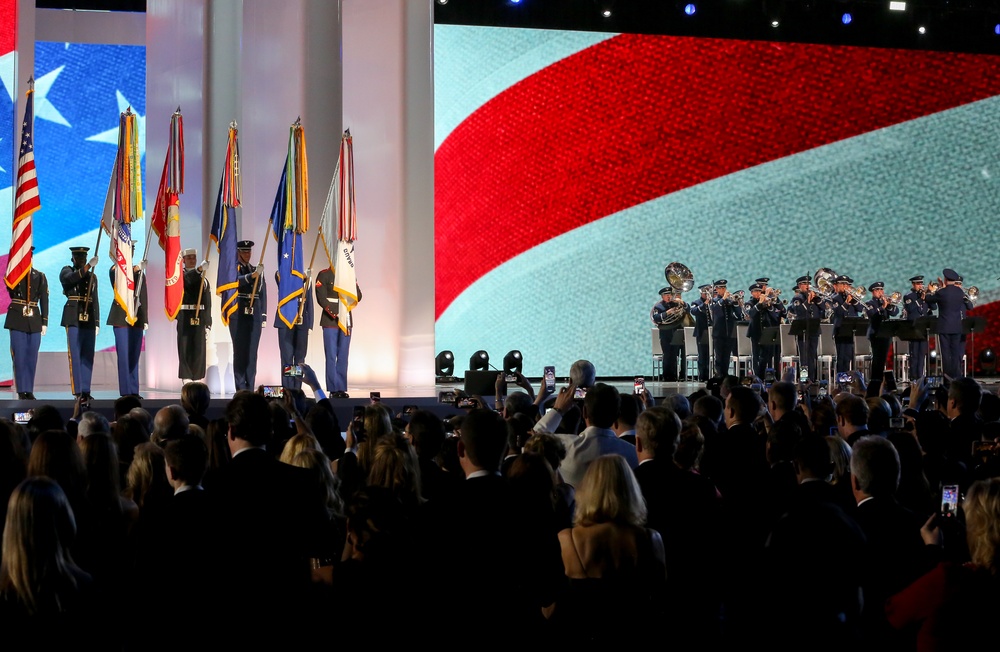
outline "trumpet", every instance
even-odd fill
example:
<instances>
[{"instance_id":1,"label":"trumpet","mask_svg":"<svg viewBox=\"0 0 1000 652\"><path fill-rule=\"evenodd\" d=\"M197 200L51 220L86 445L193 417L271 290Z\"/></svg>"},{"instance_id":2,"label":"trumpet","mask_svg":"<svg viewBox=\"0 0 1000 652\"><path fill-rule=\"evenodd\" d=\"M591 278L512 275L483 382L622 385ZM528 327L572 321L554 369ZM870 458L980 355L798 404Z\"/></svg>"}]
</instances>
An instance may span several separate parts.
<instances>
[{"instance_id":1,"label":"trumpet","mask_svg":"<svg viewBox=\"0 0 1000 652\"><path fill-rule=\"evenodd\" d=\"M740 304L744 303L744 290L741 289L734 293L731 293L727 290L723 297L723 300L734 301Z\"/></svg>"},{"instance_id":2,"label":"trumpet","mask_svg":"<svg viewBox=\"0 0 1000 652\"><path fill-rule=\"evenodd\" d=\"M888 297L888 303L892 305L897 306L902 302L903 296L901 292L895 291Z\"/></svg>"},{"instance_id":3,"label":"trumpet","mask_svg":"<svg viewBox=\"0 0 1000 652\"><path fill-rule=\"evenodd\" d=\"M778 296L781 294L781 290L777 288L768 287L766 292L762 301L766 302L768 306L773 305Z\"/></svg>"},{"instance_id":4,"label":"trumpet","mask_svg":"<svg viewBox=\"0 0 1000 652\"><path fill-rule=\"evenodd\" d=\"M854 299L858 304L863 303L867 292L865 288L860 286L852 287L848 286L848 295L854 298Z\"/></svg>"},{"instance_id":5,"label":"trumpet","mask_svg":"<svg viewBox=\"0 0 1000 652\"><path fill-rule=\"evenodd\" d=\"M931 282L927 287L926 291L924 293L926 296L926 293L932 293L936 292L940 288L939 284L935 282Z\"/></svg>"}]
</instances>

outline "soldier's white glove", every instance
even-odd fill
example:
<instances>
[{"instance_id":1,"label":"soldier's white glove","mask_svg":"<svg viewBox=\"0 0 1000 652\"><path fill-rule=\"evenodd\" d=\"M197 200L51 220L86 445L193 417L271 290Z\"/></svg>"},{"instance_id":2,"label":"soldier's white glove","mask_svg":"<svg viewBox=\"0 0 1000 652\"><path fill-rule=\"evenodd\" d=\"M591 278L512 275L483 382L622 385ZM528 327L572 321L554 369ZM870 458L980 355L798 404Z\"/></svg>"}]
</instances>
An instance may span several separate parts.
<instances>
[{"instance_id":1,"label":"soldier's white glove","mask_svg":"<svg viewBox=\"0 0 1000 652\"><path fill-rule=\"evenodd\" d=\"M305 274L307 278L311 278L312 276L312 272L311 268L309 268L305 270Z\"/></svg>"},{"instance_id":2,"label":"soldier's white glove","mask_svg":"<svg viewBox=\"0 0 1000 652\"><path fill-rule=\"evenodd\" d=\"M145 270L147 266L147 262L146 260L142 260L139 264L138 266L140 271L144 271Z\"/></svg>"},{"instance_id":3,"label":"soldier's white glove","mask_svg":"<svg viewBox=\"0 0 1000 652\"><path fill-rule=\"evenodd\" d=\"M148 323L146 324L144 324L143 329L144 331L148 330L149 326Z\"/></svg>"},{"instance_id":4,"label":"soldier's white glove","mask_svg":"<svg viewBox=\"0 0 1000 652\"><path fill-rule=\"evenodd\" d=\"M98 325L95 329L95 336L98 335L99 335L100 328Z\"/></svg>"},{"instance_id":5,"label":"soldier's white glove","mask_svg":"<svg viewBox=\"0 0 1000 652\"><path fill-rule=\"evenodd\" d=\"M91 268L97 267L96 266L98 261L98 257L94 256L88 261L87 266Z\"/></svg>"},{"instance_id":6,"label":"soldier's white glove","mask_svg":"<svg viewBox=\"0 0 1000 652\"><path fill-rule=\"evenodd\" d=\"M207 326L205 332L205 338L207 342L210 337L211 331L211 326Z\"/></svg>"},{"instance_id":7,"label":"soldier's white glove","mask_svg":"<svg viewBox=\"0 0 1000 652\"><path fill-rule=\"evenodd\" d=\"M43 325L41 329L41 335L44 336L46 335L47 331L47 326Z\"/></svg>"},{"instance_id":8,"label":"soldier's white glove","mask_svg":"<svg viewBox=\"0 0 1000 652\"><path fill-rule=\"evenodd\" d=\"M264 265L262 264L258 264L254 269L254 270L251 275L252 277L256 278L260 276L263 272L264 270Z\"/></svg>"}]
</instances>

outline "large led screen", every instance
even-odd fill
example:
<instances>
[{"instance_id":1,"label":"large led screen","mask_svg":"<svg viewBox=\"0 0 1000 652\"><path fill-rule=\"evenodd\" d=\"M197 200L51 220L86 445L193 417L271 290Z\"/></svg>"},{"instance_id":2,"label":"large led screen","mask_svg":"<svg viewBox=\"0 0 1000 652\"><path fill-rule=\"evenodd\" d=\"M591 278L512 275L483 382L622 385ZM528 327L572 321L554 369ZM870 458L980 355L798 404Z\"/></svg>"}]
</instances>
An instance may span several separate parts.
<instances>
[{"instance_id":1,"label":"large led screen","mask_svg":"<svg viewBox=\"0 0 1000 652\"><path fill-rule=\"evenodd\" d=\"M41 351L67 351L67 339L60 322L64 300L59 279L60 269L70 263L70 246L88 246L95 252L98 227L117 150L119 113L129 107L138 115L139 140L144 162L145 142L145 47L137 46L38 42L35 47L34 150L41 209L33 214L34 267L47 275L50 294L49 332L41 341ZM97 251L101 325L105 322L114 297L108 272L112 264L109 254L109 239L103 236ZM10 240L11 226L10 199L6 199L0 225L2 236L0 263L5 269ZM14 174L0 163L0 196L10 198ZM133 238L140 241L136 246L138 258L142 256L147 219L133 225ZM97 350L114 348L112 328L102 328L97 339ZM25 84L19 89L5 88L8 99L18 96L18 122L23 114ZM12 377L10 356L0 356L0 378ZM5 291L0 294L0 311L5 311L10 299ZM0 148L7 146L3 138ZM150 180L143 174L144 184Z\"/></svg>"},{"instance_id":2,"label":"large led screen","mask_svg":"<svg viewBox=\"0 0 1000 652\"><path fill-rule=\"evenodd\" d=\"M976 338L976 350L997 343L999 295L994 226L1000 207L1000 60L995 56L802 44L440 25L434 30L435 95L436 348L453 350L460 366L478 349L487 349L495 363L510 349L522 350L528 375L541 375L543 365L554 364L563 376L574 359L589 357L602 377L650 373L650 310L664 284L664 266L675 260L691 267L698 285L726 278L732 291L764 275L789 298L796 277L826 267L851 275L859 285L884 280L888 292L909 290L908 278L918 273L934 278L950 266L983 291L977 313L989 317L990 331Z\"/></svg>"}]
</instances>

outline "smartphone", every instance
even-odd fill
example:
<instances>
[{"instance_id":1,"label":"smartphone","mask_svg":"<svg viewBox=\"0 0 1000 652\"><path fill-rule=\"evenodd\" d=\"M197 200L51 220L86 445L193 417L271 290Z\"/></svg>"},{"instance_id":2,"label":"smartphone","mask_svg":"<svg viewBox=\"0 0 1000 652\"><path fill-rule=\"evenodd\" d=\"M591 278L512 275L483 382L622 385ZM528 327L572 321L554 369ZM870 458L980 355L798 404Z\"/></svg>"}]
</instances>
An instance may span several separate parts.
<instances>
[{"instance_id":1,"label":"smartphone","mask_svg":"<svg viewBox=\"0 0 1000 652\"><path fill-rule=\"evenodd\" d=\"M942 489L941 515L947 517L953 517L957 511L959 495L959 485L944 485Z\"/></svg>"},{"instance_id":2,"label":"smartphone","mask_svg":"<svg viewBox=\"0 0 1000 652\"><path fill-rule=\"evenodd\" d=\"M883 376L882 391L886 391L893 392L897 390L897 384L894 373L893 371L885 371Z\"/></svg>"},{"instance_id":3,"label":"smartphone","mask_svg":"<svg viewBox=\"0 0 1000 652\"><path fill-rule=\"evenodd\" d=\"M839 435L839 431L837 426L831 426L829 430L829 436L834 437L840 436Z\"/></svg>"},{"instance_id":4,"label":"smartphone","mask_svg":"<svg viewBox=\"0 0 1000 652\"><path fill-rule=\"evenodd\" d=\"M517 382L518 378L516 374L512 374L508 373L506 374L505 375L505 382L509 383L513 382Z\"/></svg>"},{"instance_id":5,"label":"smartphone","mask_svg":"<svg viewBox=\"0 0 1000 652\"><path fill-rule=\"evenodd\" d=\"M373 391L371 392L370 393L370 399L371 403L379 403L381 399L379 391Z\"/></svg>"},{"instance_id":6,"label":"smartphone","mask_svg":"<svg viewBox=\"0 0 1000 652\"><path fill-rule=\"evenodd\" d=\"M265 385L263 388L263 396L266 398L275 399L279 399L283 398L283 387L279 386Z\"/></svg>"},{"instance_id":7,"label":"smartphone","mask_svg":"<svg viewBox=\"0 0 1000 652\"><path fill-rule=\"evenodd\" d=\"M809 372L808 367L802 367L799 372L799 382L804 383L808 382L809 378Z\"/></svg>"},{"instance_id":8,"label":"smartphone","mask_svg":"<svg viewBox=\"0 0 1000 652\"><path fill-rule=\"evenodd\" d=\"M287 365L283 367L283 375L287 377L302 377L303 374L301 365Z\"/></svg>"},{"instance_id":9,"label":"smartphone","mask_svg":"<svg viewBox=\"0 0 1000 652\"><path fill-rule=\"evenodd\" d=\"M574 399L584 399L587 393L587 387L576 387L574 394Z\"/></svg>"},{"instance_id":10,"label":"smartphone","mask_svg":"<svg viewBox=\"0 0 1000 652\"><path fill-rule=\"evenodd\" d=\"M837 375L837 384L849 384L851 381L851 376L850 372L839 372Z\"/></svg>"},{"instance_id":11,"label":"smartphone","mask_svg":"<svg viewBox=\"0 0 1000 652\"><path fill-rule=\"evenodd\" d=\"M905 429L905 421L906 421L904 417L890 417L889 421L889 425L890 429L897 430L901 430Z\"/></svg>"},{"instance_id":12,"label":"smartphone","mask_svg":"<svg viewBox=\"0 0 1000 652\"><path fill-rule=\"evenodd\" d=\"M439 392L438 398L440 403L450 404L454 404L457 396L455 391L451 390Z\"/></svg>"},{"instance_id":13,"label":"smartphone","mask_svg":"<svg viewBox=\"0 0 1000 652\"><path fill-rule=\"evenodd\" d=\"M26 424L30 421L31 417L31 412L14 412L12 415L12 419L15 423L22 424Z\"/></svg>"},{"instance_id":14,"label":"smartphone","mask_svg":"<svg viewBox=\"0 0 1000 652\"><path fill-rule=\"evenodd\" d=\"M411 415L418 410L415 405L404 405L401 412L405 415Z\"/></svg>"},{"instance_id":15,"label":"smartphone","mask_svg":"<svg viewBox=\"0 0 1000 652\"><path fill-rule=\"evenodd\" d=\"M640 376L636 376L634 380L634 394L640 396L644 394L645 388L644 377Z\"/></svg>"},{"instance_id":16,"label":"smartphone","mask_svg":"<svg viewBox=\"0 0 1000 652\"><path fill-rule=\"evenodd\" d=\"M824 384L818 388L817 395L817 397L825 397L827 394L827 388Z\"/></svg>"},{"instance_id":17,"label":"smartphone","mask_svg":"<svg viewBox=\"0 0 1000 652\"><path fill-rule=\"evenodd\" d=\"M546 391L550 393L554 392L555 388L555 366L544 366L544 379L545 383Z\"/></svg>"},{"instance_id":18,"label":"smartphone","mask_svg":"<svg viewBox=\"0 0 1000 652\"><path fill-rule=\"evenodd\" d=\"M766 368L764 376L764 382L771 385L775 380L775 374L773 368Z\"/></svg>"},{"instance_id":19,"label":"smartphone","mask_svg":"<svg viewBox=\"0 0 1000 652\"><path fill-rule=\"evenodd\" d=\"M353 409L352 426L353 432L357 441L360 442L364 437L365 432L364 427L364 423L365 407L363 406L355 405Z\"/></svg>"},{"instance_id":20,"label":"smartphone","mask_svg":"<svg viewBox=\"0 0 1000 652\"><path fill-rule=\"evenodd\" d=\"M926 387L929 389L935 389L939 388L943 386L943 376L929 376L928 378Z\"/></svg>"},{"instance_id":21,"label":"smartphone","mask_svg":"<svg viewBox=\"0 0 1000 652\"><path fill-rule=\"evenodd\" d=\"M456 400L456 408L461 409L475 409L480 407L478 400L472 397L463 397Z\"/></svg>"}]
</instances>

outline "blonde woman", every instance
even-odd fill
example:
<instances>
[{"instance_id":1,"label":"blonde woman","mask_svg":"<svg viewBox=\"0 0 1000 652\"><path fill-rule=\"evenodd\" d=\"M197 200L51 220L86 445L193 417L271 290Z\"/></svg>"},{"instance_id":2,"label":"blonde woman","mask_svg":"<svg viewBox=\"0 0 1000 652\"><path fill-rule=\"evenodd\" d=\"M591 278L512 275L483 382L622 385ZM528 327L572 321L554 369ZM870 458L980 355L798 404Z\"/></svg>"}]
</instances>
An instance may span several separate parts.
<instances>
[{"instance_id":1,"label":"blonde woman","mask_svg":"<svg viewBox=\"0 0 1000 652\"><path fill-rule=\"evenodd\" d=\"M287 464L292 464L295 457L298 453L307 450L319 450L319 445L317 439L310 434L299 433L290 438L286 443L278 460Z\"/></svg>"},{"instance_id":2,"label":"blonde woman","mask_svg":"<svg viewBox=\"0 0 1000 652\"><path fill-rule=\"evenodd\" d=\"M606 616L626 605L639 622L656 615L666 577L664 548L660 534L645 527L646 507L635 478L626 460L618 455L605 455L591 462L576 493L576 510L573 527L559 532L559 539L568 588L555 604L552 614L563 635L578 643L620 640L621 623Z\"/></svg>"}]
</instances>

